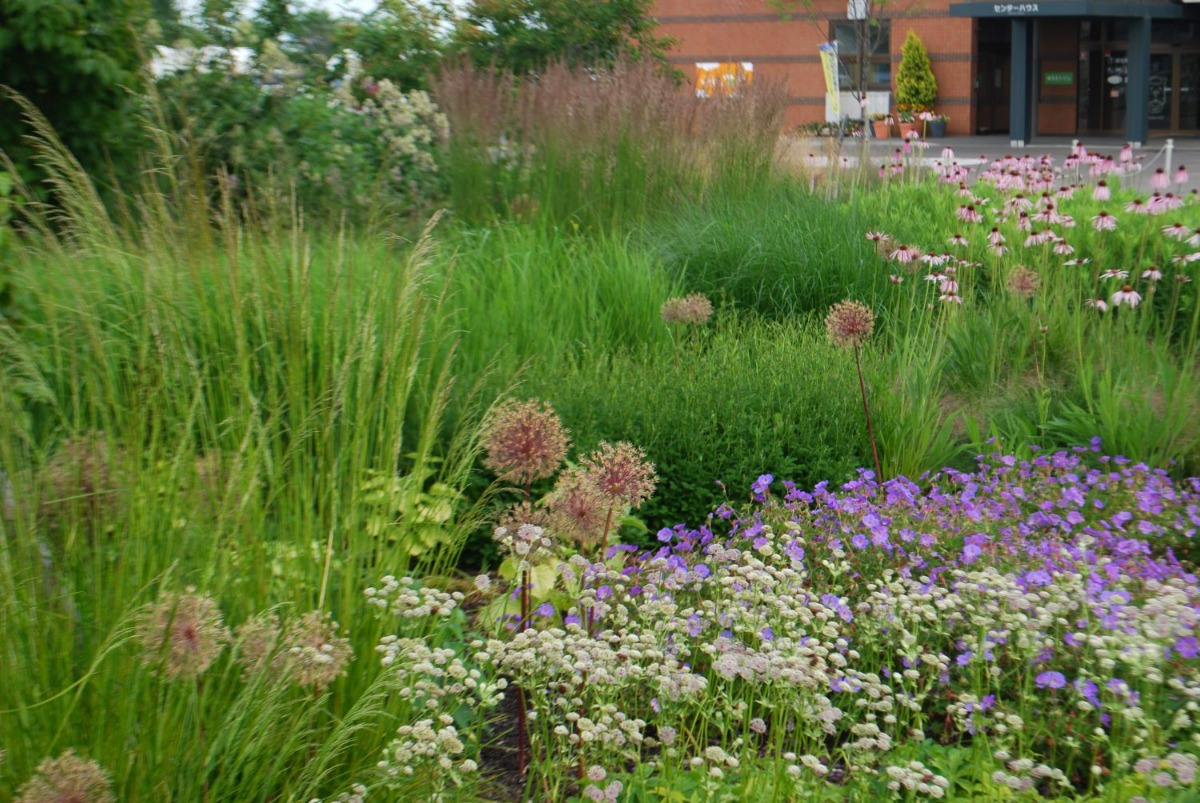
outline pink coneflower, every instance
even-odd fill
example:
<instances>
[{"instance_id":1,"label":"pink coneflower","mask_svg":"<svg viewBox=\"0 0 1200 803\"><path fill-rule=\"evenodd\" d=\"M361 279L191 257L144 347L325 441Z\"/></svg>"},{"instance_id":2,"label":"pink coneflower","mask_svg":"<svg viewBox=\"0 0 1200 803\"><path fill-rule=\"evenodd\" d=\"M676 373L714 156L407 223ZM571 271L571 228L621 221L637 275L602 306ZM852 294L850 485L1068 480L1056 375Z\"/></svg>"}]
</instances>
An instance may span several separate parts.
<instances>
[{"instance_id":1,"label":"pink coneflower","mask_svg":"<svg viewBox=\"0 0 1200 803\"><path fill-rule=\"evenodd\" d=\"M1152 266L1141 274L1141 278L1154 282L1161 280L1163 274L1161 272L1156 266Z\"/></svg>"},{"instance_id":2,"label":"pink coneflower","mask_svg":"<svg viewBox=\"0 0 1200 803\"><path fill-rule=\"evenodd\" d=\"M921 251L914 246L906 245L901 245L891 252L890 258L895 261L902 264L911 262L919 259L921 255Z\"/></svg>"},{"instance_id":3,"label":"pink coneflower","mask_svg":"<svg viewBox=\"0 0 1200 803\"><path fill-rule=\"evenodd\" d=\"M1050 223L1055 221L1057 217L1054 205L1052 203L1046 205L1031 217L1035 222Z\"/></svg>"},{"instance_id":4,"label":"pink coneflower","mask_svg":"<svg viewBox=\"0 0 1200 803\"><path fill-rule=\"evenodd\" d=\"M1200 246L1200 226L1193 231L1193 233L1186 239L1186 244L1194 246Z\"/></svg>"},{"instance_id":5,"label":"pink coneflower","mask_svg":"<svg viewBox=\"0 0 1200 803\"><path fill-rule=\"evenodd\" d=\"M939 296L939 301L945 303L962 304L962 298L955 292L947 292Z\"/></svg>"},{"instance_id":6,"label":"pink coneflower","mask_svg":"<svg viewBox=\"0 0 1200 803\"><path fill-rule=\"evenodd\" d=\"M1145 213L1151 215L1158 215L1170 210L1168 200L1161 194L1156 192L1148 200L1144 209Z\"/></svg>"},{"instance_id":7,"label":"pink coneflower","mask_svg":"<svg viewBox=\"0 0 1200 803\"><path fill-rule=\"evenodd\" d=\"M1063 262L1064 266L1071 267L1075 267L1084 266L1090 263L1090 258L1076 258Z\"/></svg>"},{"instance_id":8,"label":"pink coneflower","mask_svg":"<svg viewBox=\"0 0 1200 803\"><path fill-rule=\"evenodd\" d=\"M957 294L959 287L957 282L949 277L944 277L939 284L939 290L945 294Z\"/></svg>"},{"instance_id":9,"label":"pink coneflower","mask_svg":"<svg viewBox=\"0 0 1200 803\"><path fill-rule=\"evenodd\" d=\"M1142 296L1133 289L1130 285L1126 284L1121 289L1110 296L1110 302L1113 307L1124 305L1134 308L1138 306L1142 300Z\"/></svg>"},{"instance_id":10,"label":"pink coneflower","mask_svg":"<svg viewBox=\"0 0 1200 803\"><path fill-rule=\"evenodd\" d=\"M1086 306L1094 308L1101 312L1105 312L1108 308L1108 304L1104 298L1100 297L1095 299L1088 299L1084 302Z\"/></svg>"},{"instance_id":11,"label":"pink coneflower","mask_svg":"<svg viewBox=\"0 0 1200 803\"><path fill-rule=\"evenodd\" d=\"M626 505L636 510L653 492L657 483L657 476L653 464L647 461L643 451L627 442L619 442L614 445L602 440L597 449L581 461L595 485L596 490L611 504Z\"/></svg>"},{"instance_id":12,"label":"pink coneflower","mask_svg":"<svg viewBox=\"0 0 1200 803\"><path fill-rule=\"evenodd\" d=\"M935 271L935 272L928 274L923 277L924 281L930 282L939 283L945 278L945 274L939 271Z\"/></svg>"},{"instance_id":13,"label":"pink coneflower","mask_svg":"<svg viewBox=\"0 0 1200 803\"><path fill-rule=\"evenodd\" d=\"M1184 255L1180 255L1172 258L1172 262L1179 264L1191 264L1189 263L1200 261L1200 251L1194 252Z\"/></svg>"},{"instance_id":14,"label":"pink coneflower","mask_svg":"<svg viewBox=\"0 0 1200 803\"><path fill-rule=\"evenodd\" d=\"M1149 183L1151 189L1158 191L1164 191L1169 185L1169 179L1164 169L1159 167L1152 176Z\"/></svg>"},{"instance_id":15,"label":"pink coneflower","mask_svg":"<svg viewBox=\"0 0 1200 803\"><path fill-rule=\"evenodd\" d=\"M1017 228L1023 231L1032 231L1033 227L1032 221L1026 212L1022 211L1019 215L1017 221Z\"/></svg>"},{"instance_id":16,"label":"pink coneflower","mask_svg":"<svg viewBox=\"0 0 1200 803\"><path fill-rule=\"evenodd\" d=\"M996 245L991 245L988 250L995 256L1003 256L1009 252L1009 249L1005 246L1001 244Z\"/></svg>"},{"instance_id":17,"label":"pink coneflower","mask_svg":"<svg viewBox=\"0 0 1200 803\"><path fill-rule=\"evenodd\" d=\"M1091 219L1093 227L1096 231L1111 231L1117 229L1117 219L1106 211L1102 210Z\"/></svg>"},{"instance_id":18,"label":"pink coneflower","mask_svg":"<svg viewBox=\"0 0 1200 803\"><path fill-rule=\"evenodd\" d=\"M216 602L209 596L197 594L191 588L184 594L164 593L157 602L145 605L138 616L135 633L143 649L143 662L147 665L160 665L164 674L170 679L197 679L208 669L220 654L229 640L229 630L224 626L221 612Z\"/></svg>"},{"instance_id":19,"label":"pink coneflower","mask_svg":"<svg viewBox=\"0 0 1200 803\"><path fill-rule=\"evenodd\" d=\"M1128 278L1129 274L1127 270L1113 269L1102 271L1099 276L1100 279L1119 279L1124 280Z\"/></svg>"},{"instance_id":20,"label":"pink coneflower","mask_svg":"<svg viewBox=\"0 0 1200 803\"><path fill-rule=\"evenodd\" d=\"M921 257L921 261L925 264L937 267L945 264L953 258L951 254L943 252L942 254L926 254Z\"/></svg>"},{"instance_id":21,"label":"pink coneflower","mask_svg":"<svg viewBox=\"0 0 1200 803\"><path fill-rule=\"evenodd\" d=\"M1177 185L1181 186L1187 183L1189 179L1187 168L1181 165L1177 169L1174 176L1174 181Z\"/></svg>"},{"instance_id":22,"label":"pink coneflower","mask_svg":"<svg viewBox=\"0 0 1200 803\"><path fill-rule=\"evenodd\" d=\"M1060 238L1055 241L1053 252L1057 255L1061 255L1065 256L1075 253L1074 247L1064 239Z\"/></svg>"},{"instance_id":23,"label":"pink coneflower","mask_svg":"<svg viewBox=\"0 0 1200 803\"><path fill-rule=\"evenodd\" d=\"M1027 210L1033 208L1033 203L1022 194L1018 193L1006 202L1005 206L1011 210Z\"/></svg>"},{"instance_id":24,"label":"pink coneflower","mask_svg":"<svg viewBox=\"0 0 1200 803\"><path fill-rule=\"evenodd\" d=\"M973 193L969 186L964 182L960 182L958 188L957 194L961 197L972 197Z\"/></svg>"},{"instance_id":25,"label":"pink coneflower","mask_svg":"<svg viewBox=\"0 0 1200 803\"><path fill-rule=\"evenodd\" d=\"M960 233L957 233L948 240L948 244L957 247L969 247L969 240Z\"/></svg>"},{"instance_id":26,"label":"pink coneflower","mask_svg":"<svg viewBox=\"0 0 1200 803\"><path fill-rule=\"evenodd\" d=\"M1181 284L1186 283L1193 282L1192 278L1183 274L1176 274L1175 278L1177 282Z\"/></svg>"},{"instance_id":27,"label":"pink coneflower","mask_svg":"<svg viewBox=\"0 0 1200 803\"><path fill-rule=\"evenodd\" d=\"M1184 207L1184 200L1172 193L1168 192L1163 196L1162 203L1162 211L1171 211Z\"/></svg>"},{"instance_id":28,"label":"pink coneflower","mask_svg":"<svg viewBox=\"0 0 1200 803\"><path fill-rule=\"evenodd\" d=\"M524 401L508 400L491 414L483 440L483 447L487 454L484 465L495 472L502 481L516 482L525 485L535 480L553 476L565 458L570 442L569 436L558 415L549 404L535 400Z\"/></svg>"},{"instance_id":29,"label":"pink coneflower","mask_svg":"<svg viewBox=\"0 0 1200 803\"><path fill-rule=\"evenodd\" d=\"M17 790L16 803L115 803L116 799L111 790L111 781L109 775L97 762L81 758L72 750L67 750L56 759L46 758L36 768L35 775Z\"/></svg>"},{"instance_id":30,"label":"pink coneflower","mask_svg":"<svg viewBox=\"0 0 1200 803\"><path fill-rule=\"evenodd\" d=\"M1136 214L1145 214L1146 202L1139 198L1135 198L1129 202L1124 207L1124 211Z\"/></svg>"},{"instance_id":31,"label":"pink coneflower","mask_svg":"<svg viewBox=\"0 0 1200 803\"><path fill-rule=\"evenodd\" d=\"M873 242L878 242L888 237L888 235L883 232L874 231L872 232L867 232L865 236L868 241Z\"/></svg>"},{"instance_id":32,"label":"pink coneflower","mask_svg":"<svg viewBox=\"0 0 1200 803\"><path fill-rule=\"evenodd\" d=\"M954 151L951 147L947 146L943 148L940 156L943 162L948 164L953 162L955 157Z\"/></svg>"},{"instance_id":33,"label":"pink coneflower","mask_svg":"<svg viewBox=\"0 0 1200 803\"><path fill-rule=\"evenodd\" d=\"M1105 202L1111 199L1111 190L1105 181L1101 179L1094 188L1092 196L1095 201Z\"/></svg>"},{"instance_id":34,"label":"pink coneflower","mask_svg":"<svg viewBox=\"0 0 1200 803\"><path fill-rule=\"evenodd\" d=\"M888 277L892 283L897 285L903 283L904 277L896 274L892 274Z\"/></svg>"},{"instance_id":35,"label":"pink coneflower","mask_svg":"<svg viewBox=\"0 0 1200 803\"><path fill-rule=\"evenodd\" d=\"M998 246L1004 243L1006 239L1002 233L1000 232L998 228L993 228L988 235L989 244L993 246Z\"/></svg>"},{"instance_id":36,"label":"pink coneflower","mask_svg":"<svg viewBox=\"0 0 1200 803\"><path fill-rule=\"evenodd\" d=\"M1127 143L1120 152L1119 157L1119 161L1124 164L1132 163L1133 159L1133 147L1131 143Z\"/></svg>"}]
</instances>

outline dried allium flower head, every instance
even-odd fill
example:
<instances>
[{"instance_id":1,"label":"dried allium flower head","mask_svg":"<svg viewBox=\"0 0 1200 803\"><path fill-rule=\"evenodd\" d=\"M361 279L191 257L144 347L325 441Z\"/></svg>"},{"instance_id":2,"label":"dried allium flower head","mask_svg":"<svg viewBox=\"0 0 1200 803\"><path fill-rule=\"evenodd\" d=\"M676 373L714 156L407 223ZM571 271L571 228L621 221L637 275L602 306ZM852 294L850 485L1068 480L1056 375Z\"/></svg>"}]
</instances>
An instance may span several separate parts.
<instances>
[{"instance_id":1,"label":"dried allium flower head","mask_svg":"<svg viewBox=\"0 0 1200 803\"><path fill-rule=\"evenodd\" d=\"M1017 266L1008 274L1007 281L1008 290L1014 295L1024 299L1033 298L1040 286L1040 277L1036 272L1024 266Z\"/></svg>"},{"instance_id":2,"label":"dried allium flower head","mask_svg":"<svg viewBox=\"0 0 1200 803\"><path fill-rule=\"evenodd\" d=\"M483 440L487 456L484 465L494 471L500 479L524 484L553 475L565 458L570 442L569 436L559 417L547 403L531 400L524 402L509 400L494 411Z\"/></svg>"},{"instance_id":3,"label":"dried allium flower head","mask_svg":"<svg viewBox=\"0 0 1200 803\"><path fill-rule=\"evenodd\" d=\"M290 623L284 636L277 662L298 685L323 689L346 672L346 668L354 656L349 640L336 636L339 626L326 612L312 611Z\"/></svg>"},{"instance_id":4,"label":"dried allium flower head","mask_svg":"<svg viewBox=\"0 0 1200 803\"><path fill-rule=\"evenodd\" d=\"M536 508L527 500L510 506L504 510L499 519L499 526L514 530L528 524L545 529L550 526L550 515L544 510Z\"/></svg>"},{"instance_id":5,"label":"dried allium flower head","mask_svg":"<svg viewBox=\"0 0 1200 803\"><path fill-rule=\"evenodd\" d=\"M194 679L203 674L219 656L229 638L229 630L224 626L221 612L217 604L210 596L195 594L193 588L182 594L164 593L156 603L150 603L143 607L136 626L137 637L143 648L143 659L148 666L160 663L165 674L171 679Z\"/></svg>"},{"instance_id":6,"label":"dried allium flower head","mask_svg":"<svg viewBox=\"0 0 1200 803\"><path fill-rule=\"evenodd\" d=\"M825 321L827 331L832 342L840 347L863 346L873 332L874 318L870 308L856 301L844 301L836 303L827 315Z\"/></svg>"},{"instance_id":7,"label":"dried allium flower head","mask_svg":"<svg viewBox=\"0 0 1200 803\"><path fill-rule=\"evenodd\" d=\"M237 661L244 669L244 676L249 677L267 664L279 640L281 630L278 616L274 614L258 614L245 622L236 629Z\"/></svg>"},{"instance_id":8,"label":"dried allium flower head","mask_svg":"<svg viewBox=\"0 0 1200 803\"><path fill-rule=\"evenodd\" d=\"M115 803L116 798L110 790L111 784L109 776L97 762L80 758L73 750L67 750L56 759L45 758L38 766L34 776L18 790L15 803Z\"/></svg>"},{"instance_id":9,"label":"dried allium flower head","mask_svg":"<svg viewBox=\"0 0 1200 803\"><path fill-rule=\"evenodd\" d=\"M653 464L646 461L644 451L627 442L620 442L615 445L602 441L597 450L587 457L583 462L597 490L607 502L626 504L635 509L652 494L656 486L657 478Z\"/></svg>"},{"instance_id":10,"label":"dried allium flower head","mask_svg":"<svg viewBox=\"0 0 1200 803\"><path fill-rule=\"evenodd\" d=\"M681 324L700 325L705 323L710 319L713 312L713 306L709 299L700 293L694 293L685 297L668 299L662 306L661 315L663 322L669 325Z\"/></svg>"},{"instance_id":11,"label":"dried allium flower head","mask_svg":"<svg viewBox=\"0 0 1200 803\"><path fill-rule=\"evenodd\" d=\"M571 468L560 475L555 487L546 500L551 512L553 527L582 546L594 545L603 534L608 503L598 489L592 475L580 468Z\"/></svg>"},{"instance_id":12,"label":"dried allium flower head","mask_svg":"<svg viewBox=\"0 0 1200 803\"><path fill-rule=\"evenodd\" d=\"M94 520L115 508L119 498L118 456L102 432L89 432L63 441L53 456L40 471L38 478L41 491L41 512L51 524L72 513Z\"/></svg>"}]
</instances>

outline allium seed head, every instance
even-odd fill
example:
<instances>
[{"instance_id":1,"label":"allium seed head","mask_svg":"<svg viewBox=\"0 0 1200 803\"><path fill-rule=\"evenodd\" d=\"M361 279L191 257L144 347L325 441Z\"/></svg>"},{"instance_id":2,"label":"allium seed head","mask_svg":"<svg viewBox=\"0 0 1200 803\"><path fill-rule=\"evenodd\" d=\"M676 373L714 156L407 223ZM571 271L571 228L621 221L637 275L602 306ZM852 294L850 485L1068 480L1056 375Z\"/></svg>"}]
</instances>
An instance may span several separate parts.
<instances>
[{"instance_id":1,"label":"allium seed head","mask_svg":"<svg viewBox=\"0 0 1200 803\"><path fill-rule=\"evenodd\" d=\"M244 667L244 677L250 677L267 664L279 640L281 630L278 616L274 614L259 614L246 621L236 629L237 662Z\"/></svg>"},{"instance_id":2,"label":"allium seed head","mask_svg":"<svg viewBox=\"0 0 1200 803\"><path fill-rule=\"evenodd\" d=\"M602 536L608 503L598 489L593 477L582 468L572 468L561 474L552 493L547 498L554 528L582 546L592 545Z\"/></svg>"},{"instance_id":3,"label":"allium seed head","mask_svg":"<svg viewBox=\"0 0 1200 803\"><path fill-rule=\"evenodd\" d=\"M1035 271L1023 266L1016 266L1009 274L1007 278L1007 289L1014 295L1026 299L1032 298L1040 287L1040 277Z\"/></svg>"},{"instance_id":4,"label":"allium seed head","mask_svg":"<svg viewBox=\"0 0 1200 803\"><path fill-rule=\"evenodd\" d=\"M668 299L662 306L661 313L663 322L669 325L681 324L702 325L709 320L713 312L713 306L709 299L700 293L694 293L685 297Z\"/></svg>"},{"instance_id":5,"label":"allium seed head","mask_svg":"<svg viewBox=\"0 0 1200 803\"><path fill-rule=\"evenodd\" d=\"M582 461L599 492L610 503L625 504L636 509L652 494L656 486L657 478L653 464L646 461L644 451L627 442L619 442L615 445L602 441L597 450Z\"/></svg>"},{"instance_id":6,"label":"allium seed head","mask_svg":"<svg viewBox=\"0 0 1200 803\"><path fill-rule=\"evenodd\" d=\"M834 305L826 317L825 323L828 334L833 343L842 347L861 346L867 341L873 332L874 318L870 308L856 301L842 301Z\"/></svg>"},{"instance_id":7,"label":"allium seed head","mask_svg":"<svg viewBox=\"0 0 1200 803\"><path fill-rule=\"evenodd\" d=\"M290 623L284 636L276 662L279 667L289 672L292 678L298 685L312 687L320 691L343 675L354 654L348 639L336 636L339 624L332 620L329 614L318 611L312 611Z\"/></svg>"},{"instance_id":8,"label":"allium seed head","mask_svg":"<svg viewBox=\"0 0 1200 803\"><path fill-rule=\"evenodd\" d=\"M510 400L501 405L493 414L484 438L484 445L487 455L484 465L494 471L501 480L524 484L553 475L564 459L570 444L569 436L559 417L547 403L530 400L525 402Z\"/></svg>"},{"instance_id":9,"label":"allium seed head","mask_svg":"<svg viewBox=\"0 0 1200 803\"><path fill-rule=\"evenodd\" d=\"M143 648L143 660L148 666L161 663L162 671L171 679L195 679L202 675L222 652L230 636L217 603L209 596L196 594L192 588L182 595L164 593L158 602L148 604L142 608L136 627L137 637Z\"/></svg>"},{"instance_id":10,"label":"allium seed head","mask_svg":"<svg viewBox=\"0 0 1200 803\"><path fill-rule=\"evenodd\" d=\"M109 776L97 762L80 758L73 750L68 750L55 759L46 758L38 766L34 776L18 790L15 803L115 803L116 798L110 790L111 784Z\"/></svg>"}]
</instances>

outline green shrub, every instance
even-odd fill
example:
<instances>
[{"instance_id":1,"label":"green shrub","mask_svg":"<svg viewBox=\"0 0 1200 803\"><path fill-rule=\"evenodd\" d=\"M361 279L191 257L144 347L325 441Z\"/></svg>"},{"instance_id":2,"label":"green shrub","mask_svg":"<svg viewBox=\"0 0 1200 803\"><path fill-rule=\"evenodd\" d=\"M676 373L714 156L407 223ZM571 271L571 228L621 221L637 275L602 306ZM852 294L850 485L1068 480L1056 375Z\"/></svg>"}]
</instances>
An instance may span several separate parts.
<instances>
[{"instance_id":1,"label":"green shrub","mask_svg":"<svg viewBox=\"0 0 1200 803\"><path fill-rule=\"evenodd\" d=\"M933 74L928 53L923 43L915 31L909 30L901 50L901 60L896 73L896 102L900 109L923 110L933 109L938 93L937 81Z\"/></svg>"},{"instance_id":2,"label":"green shrub","mask_svg":"<svg viewBox=\"0 0 1200 803\"><path fill-rule=\"evenodd\" d=\"M744 500L757 476L767 473L808 486L825 479L836 483L850 476L867 454L867 443L851 356L829 345L820 327L794 319L782 322L731 316L691 344L677 366L669 349L649 349L633 353L599 356L531 375L526 390L551 402L571 429L578 451L587 451L600 440L628 440L644 448L660 474L658 491L639 512L652 530L686 521L696 522L723 499Z\"/></svg>"}]
</instances>

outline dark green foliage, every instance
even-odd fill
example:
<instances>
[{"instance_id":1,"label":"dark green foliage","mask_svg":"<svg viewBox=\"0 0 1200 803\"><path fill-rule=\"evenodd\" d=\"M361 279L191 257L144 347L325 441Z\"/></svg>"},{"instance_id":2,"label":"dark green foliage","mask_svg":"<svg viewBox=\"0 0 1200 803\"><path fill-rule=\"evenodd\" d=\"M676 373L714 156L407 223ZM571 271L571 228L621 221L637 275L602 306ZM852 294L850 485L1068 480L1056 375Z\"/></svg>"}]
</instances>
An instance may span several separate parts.
<instances>
[{"instance_id":1,"label":"dark green foliage","mask_svg":"<svg viewBox=\"0 0 1200 803\"><path fill-rule=\"evenodd\" d=\"M778 323L733 319L683 346L677 364L670 350L657 349L648 354L610 356L531 376L525 391L551 401L571 430L578 452L585 453L602 440L626 440L643 447L660 474L659 489L638 513L652 530L686 521L695 523L724 499L744 501L754 480L765 472L807 487L825 479L838 484L866 459L866 439L851 356L828 344L820 327L795 319Z\"/></svg>"},{"instance_id":2,"label":"dark green foliage","mask_svg":"<svg viewBox=\"0 0 1200 803\"><path fill-rule=\"evenodd\" d=\"M405 0L382 0L376 9L345 30L341 37L342 44L361 55L363 72L376 80L390 80L403 90L427 87L429 75L437 68L443 50L440 29L447 18L448 11L442 3L421 4Z\"/></svg>"},{"instance_id":3,"label":"dark green foliage","mask_svg":"<svg viewBox=\"0 0 1200 803\"><path fill-rule=\"evenodd\" d=\"M138 143L134 93L140 86L141 51L136 37L149 18L150 8L145 0L0 0L0 83L26 97L39 108L82 164L97 175L105 171L107 158L113 160L119 168L128 165ZM25 178L32 179L36 174L29 161L30 149L22 138L30 133L15 105L0 100L0 147L12 158Z\"/></svg>"},{"instance_id":4,"label":"dark green foliage","mask_svg":"<svg viewBox=\"0 0 1200 803\"><path fill-rule=\"evenodd\" d=\"M668 268L682 275L686 287L773 318L801 312L823 313L831 304L849 297L867 299L881 274L872 246L864 237L869 222L849 205L835 204L782 181L753 192L711 192L703 202L685 206L646 232L646 241L657 251Z\"/></svg>"},{"instance_id":5,"label":"dark green foliage","mask_svg":"<svg viewBox=\"0 0 1200 803\"><path fill-rule=\"evenodd\" d=\"M455 46L480 66L495 65L520 73L542 69L552 62L562 61L571 66L611 64L621 58L649 58L663 62L671 40L654 35L656 21L651 17L652 0L472 0L454 36Z\"/></svg>"}]
</instances>

